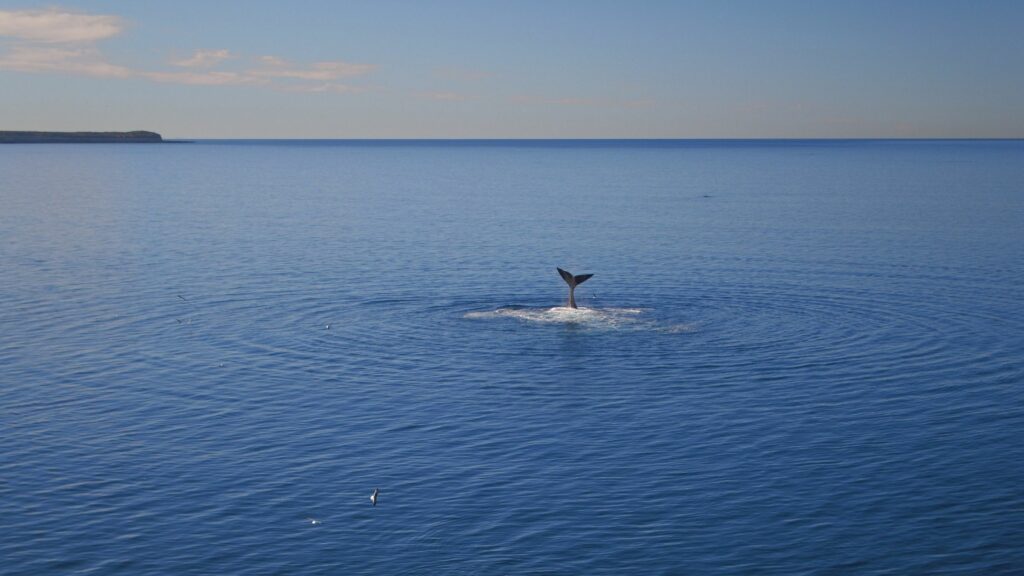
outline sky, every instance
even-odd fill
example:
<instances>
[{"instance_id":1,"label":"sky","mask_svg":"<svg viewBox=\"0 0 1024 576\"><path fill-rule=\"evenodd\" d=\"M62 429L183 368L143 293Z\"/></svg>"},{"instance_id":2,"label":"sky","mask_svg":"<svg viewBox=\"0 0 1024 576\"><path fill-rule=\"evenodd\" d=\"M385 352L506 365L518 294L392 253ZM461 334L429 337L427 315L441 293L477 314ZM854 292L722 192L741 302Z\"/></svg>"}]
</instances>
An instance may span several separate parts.
<instances>
[{"instance_id":1,"label":"sky","mask_svg":"<svg viewBox=\"0 0 1024 576\"><path fill-rule=\"evenodd\" d=\"M228 0L16 2L0 0L0 130L152 130L173 138L1024 138L1024 1L1012 0L631 0L392 1L388 0Z\"/></svg>"}]
</instances>

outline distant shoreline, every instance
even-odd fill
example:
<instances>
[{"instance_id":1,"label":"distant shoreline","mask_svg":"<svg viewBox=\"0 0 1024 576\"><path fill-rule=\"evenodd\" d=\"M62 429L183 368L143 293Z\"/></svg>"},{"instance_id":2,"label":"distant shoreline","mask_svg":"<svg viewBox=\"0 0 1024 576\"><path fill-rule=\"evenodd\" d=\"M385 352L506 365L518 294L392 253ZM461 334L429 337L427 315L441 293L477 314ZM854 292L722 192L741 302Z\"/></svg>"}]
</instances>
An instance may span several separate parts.
<instances>
[{"instance_id":1,"label":"distant shoreline","mask_svg":"<svg viewBox=\"0 0 1024 576\"><path fill-rule=\"evenodd\" d=\"M849 138L845 137L781 138L583 138L256 138L238 138L199 137L182 140L197 143L332 143L397 145L412 144L465 144L470 145L541 144L545 143L556 144L664 144L668 145L713 144L755 144L820 143L829 144L892 142L1024 142L1024 137L973 138L951 137L915 138L899 137L867 137Z\"/></svg>"},{"instance_id":2,"label":"distant shoreline","mask_svg":"<svg viewBox=\"0 0 1024 576\"><path fill-rule=\"evenodd\" d=\"M165 141L159 133L147 131L111 132L57 132L35 131L0 131L0 144L18 144L75 143L175 143L183 141Z\"/></svg>"},{"instance_id":3,"label":"distant shoreline","mask_svg":"<svg viewBox=\"0 0 1024 576\"><path fill-rule=\"evenodd\" d=\"M165 139L158 133L147 131L103 132L0 131L0 144L81 143L147 143L177 144L186 143L217 144L287 144L395 146L444 145L455 146L646 146L675 147L730 145L753 145L796 146L808 144L823 144L844 145L868 143L961 142L1005 142L1024 143L1024 137L941 137L923 138L901 137L876 137L750 138L218 138L214 137Z\"/></svg>"}]
</instances>

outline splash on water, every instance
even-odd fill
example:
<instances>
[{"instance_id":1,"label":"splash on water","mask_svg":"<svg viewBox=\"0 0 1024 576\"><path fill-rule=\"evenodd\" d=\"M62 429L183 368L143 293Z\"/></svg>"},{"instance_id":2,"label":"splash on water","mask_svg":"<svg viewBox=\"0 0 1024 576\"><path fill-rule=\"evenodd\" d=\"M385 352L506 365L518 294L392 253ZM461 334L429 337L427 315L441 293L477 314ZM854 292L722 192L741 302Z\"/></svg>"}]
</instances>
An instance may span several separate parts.
<instances>
[{"instance_id":1,"label":"splash on water","mask_svg":"<svg viewBox=\"0 0 1024 576\"><path fill-rule=\"evenodd\" d=\"M510 306L488 311L477 311L465 313L464 318L481 320L496 319L513 319L528 323L545 324L564 324L577 325L589 328L603 329L665 330L666 326L661 326L654 320L647 317L647 310L640 308L596 308L582 307L574 309L567 307L537 308ZM667 327L669 332L687 332L695 329L690 325L680 324Z\"/></svg>"},{"instance_id":2,"label":"splash on water","mask_svg":"<svg viewBox=\"0 0 1024 576\"><path fill-rule=\"evenodd\" d=\"M614 326L639 322L644 310L637 308L588 308L584 307L576 308L563 307L541 308L511 307L503 307L490 311L479 311L466 313L464 318L477 319L512 318L528 322L545 323L566 323L605 326Z\"/></svg>"},{"instance_id":3,"label":"splash on water","mask_svg":"<svg viewBox=\"0 0 1024 576\"><path fill-rule=\"evenodd\" d=\"M696 323L678 323L664 326L660 326L656 329L660 332L670 334L688 333L697 331L698 327Z\"/></svg>"}]
</instances>

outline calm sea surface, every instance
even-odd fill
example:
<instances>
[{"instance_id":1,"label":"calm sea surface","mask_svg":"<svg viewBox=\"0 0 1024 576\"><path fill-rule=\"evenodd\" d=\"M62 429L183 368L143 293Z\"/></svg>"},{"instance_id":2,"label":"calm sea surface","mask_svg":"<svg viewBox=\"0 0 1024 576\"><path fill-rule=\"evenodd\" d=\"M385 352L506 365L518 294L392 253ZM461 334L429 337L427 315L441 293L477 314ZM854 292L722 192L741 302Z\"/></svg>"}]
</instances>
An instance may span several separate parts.
<instances>
[{"instance_id":1,"label":"calm sea surface","mask_svg":"<svg viewBox=\"0 0 1024 576\"><path fill-rule=\"evenodd\" d=\"M173 145L4 145L0 157L0 573L16 575L386 574L1019 574L1024 566L1024 141L596 142L208 142ZM596 275L576 291L581 310L561 309L568 292L554 267Z\"/></svg>"}]
</instances>

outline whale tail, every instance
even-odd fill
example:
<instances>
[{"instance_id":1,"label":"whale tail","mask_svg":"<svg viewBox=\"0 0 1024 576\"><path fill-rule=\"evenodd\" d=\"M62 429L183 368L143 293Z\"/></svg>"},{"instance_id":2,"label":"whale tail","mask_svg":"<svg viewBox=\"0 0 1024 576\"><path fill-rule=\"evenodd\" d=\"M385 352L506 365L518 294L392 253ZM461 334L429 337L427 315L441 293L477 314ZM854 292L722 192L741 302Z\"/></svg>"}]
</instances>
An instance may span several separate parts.
<instances>
[{"instance_id":1,"label":"whale tail","mask_svg":"<svg viewBox=\"0 0 1024 576\"><path fill-rule=\"evenodd\" d=\"M569 287L569 301L568 306L573 309L577 308L574 297L574 291L577 286L593 276L593 274L589 274L573 275L567 271L556 267L556 269L560 275Z\"/></svg>"}]
</instances>

